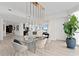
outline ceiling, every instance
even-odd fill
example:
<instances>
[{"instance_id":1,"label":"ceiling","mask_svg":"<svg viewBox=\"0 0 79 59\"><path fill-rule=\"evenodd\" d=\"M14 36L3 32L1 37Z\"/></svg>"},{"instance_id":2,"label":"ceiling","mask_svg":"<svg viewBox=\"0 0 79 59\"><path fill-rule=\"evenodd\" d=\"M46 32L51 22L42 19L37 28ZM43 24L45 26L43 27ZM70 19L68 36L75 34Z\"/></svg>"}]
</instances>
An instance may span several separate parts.
<instances>
[{"instance_id":1,"label":"ceiling","mask_svg":"<svg viewBox=\"0 0 79 59\"><path fill-rule=\"evenodd\" d=\"M68 13L71 13L77 10L79 10L79 6L78 8L79 4L78 2L42 2L44 3L40 3L45 7L46 11L46 14L49 16L58 17L62 16L60 17L68 15Z\"/></svg>"},{"instance_id":2,"label":"ceiling","mask_svg":"<svg viewBox=\"0 0 79 59\"><path fill-rule=\"evenodd\" d=\"M0 2L0 15L4 20L6 23L10 24L14 23L18 23L25 20L26 16L26 3L24 2Z\"/></svg>"},{"instance_id":3,"label":"ceiling","mask_svg":"<svg viewBox=\"0 0 79 59\"><path fill-rule=\"evenodd\" d=\"M22 22L26 22L28 19L27 18L29 9L28 8L28 3L30 2L0 2L0 15L4 20L6 23L12 24L13 22L13 24ZM61 17L65 17L70 13L71 13L76 10L79 10L78 5L79 7L79 3L77 2L66 2L68 3L64 2L40 2L38 3L42 4L45 8L46 17L52 17L56 18L57 16L57 18ZM41 19L41 21L42 21L42 20Z\"/></svg>"}]
</instances>

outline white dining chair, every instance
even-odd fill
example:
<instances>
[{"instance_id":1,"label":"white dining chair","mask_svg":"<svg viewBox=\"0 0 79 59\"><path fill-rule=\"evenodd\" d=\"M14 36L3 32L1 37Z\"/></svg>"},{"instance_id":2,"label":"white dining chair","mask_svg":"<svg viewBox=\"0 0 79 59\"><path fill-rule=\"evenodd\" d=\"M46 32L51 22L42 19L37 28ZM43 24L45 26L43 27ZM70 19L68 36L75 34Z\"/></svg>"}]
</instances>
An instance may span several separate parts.
<instances>
[{"instance_id":1,"label":"white dining chair","mask_svg":"<svg viewBox=\"0 0 79 59\"><path fill-rule=\"evenodd\" d=\"M47 40L47 38L43 39L44 38L39 38L36 43L36 47L39 48L44 48L46 44Z\"/></svg>"},{"instance_id":2,"label":"white dining chair","mask_svg":"<svg viewBox=\"0 0 79 59\"><path fill-rule=\"evenodd\" d=\"M14 42L12 43L14 48L16 52L15 55L20 55L29 54L27 53L28 51L28 47L24 45L22 45Z\"/></svg>"}]
</instances>

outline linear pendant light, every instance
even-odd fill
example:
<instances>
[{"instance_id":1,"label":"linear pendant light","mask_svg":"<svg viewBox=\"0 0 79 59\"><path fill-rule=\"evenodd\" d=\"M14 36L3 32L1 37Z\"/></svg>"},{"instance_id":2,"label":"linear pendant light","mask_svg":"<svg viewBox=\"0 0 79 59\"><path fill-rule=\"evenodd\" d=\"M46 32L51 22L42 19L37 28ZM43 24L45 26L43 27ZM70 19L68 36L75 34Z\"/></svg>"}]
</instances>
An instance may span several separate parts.
<instances>
[{"instance_id":1,"label":"linear pendant light","mask_svg":"<svg viewBox=\"0 0 79 59\"><path fill-rule=\"evenodd\" d=\"M44 8L43 5L42 5L37 2L32 2L34 6L35 5L37 8L42 9Z\"/></svg>"}]
</instances>

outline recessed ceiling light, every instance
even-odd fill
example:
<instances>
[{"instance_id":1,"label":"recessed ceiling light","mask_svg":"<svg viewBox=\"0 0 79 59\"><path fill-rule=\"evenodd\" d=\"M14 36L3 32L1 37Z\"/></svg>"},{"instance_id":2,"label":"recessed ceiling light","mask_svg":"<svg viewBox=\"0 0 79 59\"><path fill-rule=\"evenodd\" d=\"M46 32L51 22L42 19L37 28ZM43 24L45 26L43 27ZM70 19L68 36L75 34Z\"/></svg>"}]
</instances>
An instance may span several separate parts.
<instances>
[{"instance_id":1,"label":"recessed ceiling light","mask_svg":"<svg viewBox=\"0 0 79 59\"><path fill-rule=\"evenodd\" d=\"M9 7L8 11L12 11L11 7L10 9Z\"/></svg>"}]
</instances>

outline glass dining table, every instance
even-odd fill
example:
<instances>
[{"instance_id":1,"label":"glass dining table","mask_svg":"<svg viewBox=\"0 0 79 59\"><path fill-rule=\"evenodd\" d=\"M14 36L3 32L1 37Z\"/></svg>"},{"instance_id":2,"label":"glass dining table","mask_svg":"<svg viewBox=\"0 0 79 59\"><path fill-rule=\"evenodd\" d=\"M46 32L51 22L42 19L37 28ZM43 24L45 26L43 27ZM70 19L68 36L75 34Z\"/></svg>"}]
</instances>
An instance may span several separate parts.
<instances>
[{"instance_id":1,"label":"glass dining table","mask_svg":"<svg viewBox=\"0 0 79 59\"><path fill-rule=\"evenodd\" d=\"M34 53L35 53L38 46L38 44L41 44L37 42L44 40L46 38L43 36L27 36L26 40L24 37L20 37L18 36L16 37L15 35L14 39L16 39L22 43L22 45L27 46L28 47L28 51L30 51Z\"/></svg>"},{"instance_id":2,"label":"glass dining table","mask_svg":"<svg viewBox=\"0 0 79 59\"><path fill-rule=\"evenodd\" d=\"M24 45L28 46L28 50L34 53L36 52L37 46L37 41L42 40L45 38L42 36L37 36L33 37L35 36L31 36L27 38L29 39L27 40L25 40L23 41Z\"/></svg>"}]
</instances>

